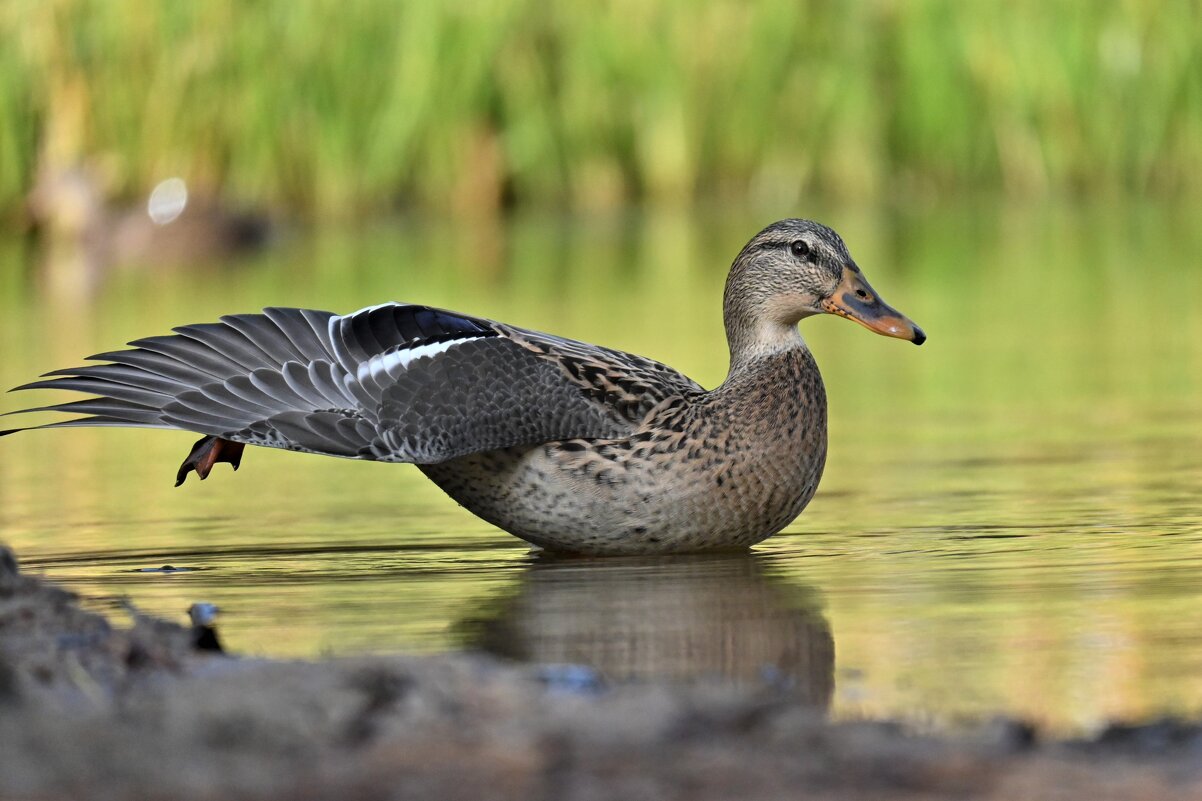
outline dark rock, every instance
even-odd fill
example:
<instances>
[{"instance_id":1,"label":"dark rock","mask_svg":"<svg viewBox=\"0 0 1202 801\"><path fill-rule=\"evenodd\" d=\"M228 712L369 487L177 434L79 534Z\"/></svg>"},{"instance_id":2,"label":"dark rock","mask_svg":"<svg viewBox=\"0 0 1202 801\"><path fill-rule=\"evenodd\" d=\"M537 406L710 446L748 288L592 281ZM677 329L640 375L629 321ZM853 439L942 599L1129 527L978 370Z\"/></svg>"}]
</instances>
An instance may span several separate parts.
<instances>
[{"instance_id":1,"label":"dark rock","mask_svg":"<svg viewBox=\"0 0 1202 801\"><path fill-rule=\"evenodd\" d=\"M0 595L10 595L17 590L20 580L20 574L18 562L14 553L8 546L0 545Z\"/></svg>"}]
</instances>

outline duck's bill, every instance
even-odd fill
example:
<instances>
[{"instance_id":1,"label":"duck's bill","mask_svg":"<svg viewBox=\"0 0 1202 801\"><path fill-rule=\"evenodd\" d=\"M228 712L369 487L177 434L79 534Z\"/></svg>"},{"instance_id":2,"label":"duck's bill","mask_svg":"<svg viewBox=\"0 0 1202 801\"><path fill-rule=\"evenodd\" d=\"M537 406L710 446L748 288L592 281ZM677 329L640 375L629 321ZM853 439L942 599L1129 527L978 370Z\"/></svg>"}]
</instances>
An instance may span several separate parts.
<instances>
[{"instance_id":1,"label":"duck's bill","mask_svg":"<svg viewBox=\"0 0 1202 801\"><path fill-rule=\"evenodd\" d=\"M836 291L821 304L824 311L852 320L881 335L908 340L919 346L926 341L926 333L909 319L882 301L860 273L849 269L844 269L842 279Z\"/></svg>"}]
</instances>

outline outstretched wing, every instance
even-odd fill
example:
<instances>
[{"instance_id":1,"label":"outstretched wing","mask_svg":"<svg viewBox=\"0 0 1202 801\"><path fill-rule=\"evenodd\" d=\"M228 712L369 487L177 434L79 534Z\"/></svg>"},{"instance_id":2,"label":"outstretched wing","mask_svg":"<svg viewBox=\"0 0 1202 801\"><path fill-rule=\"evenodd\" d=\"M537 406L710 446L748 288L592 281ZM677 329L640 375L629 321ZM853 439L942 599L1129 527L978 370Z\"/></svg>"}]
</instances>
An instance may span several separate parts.
<instances>
[{"instance_id":1,"label":"outstretched wing","mask_svg":"<svg viewBox=\"0 0 1202 801\"><path fill-rule=\"evenodd\" d=\"M258 315L231 315L216 323L179 327L173 335L131 341L132 348L90 357L108 363L58 371L17 389L56 388L89 393L98 397L21 411L71 411L85 416L37 427L112 426L182 429L244 443L360 459L432 463L475 452L563 439L613 437L630 433L650 409L669 396L701 389L666 366L635 356L428 307L394 303L372 307L344 316L314 310L271 308Z\"/></svg>"}]
</instances>

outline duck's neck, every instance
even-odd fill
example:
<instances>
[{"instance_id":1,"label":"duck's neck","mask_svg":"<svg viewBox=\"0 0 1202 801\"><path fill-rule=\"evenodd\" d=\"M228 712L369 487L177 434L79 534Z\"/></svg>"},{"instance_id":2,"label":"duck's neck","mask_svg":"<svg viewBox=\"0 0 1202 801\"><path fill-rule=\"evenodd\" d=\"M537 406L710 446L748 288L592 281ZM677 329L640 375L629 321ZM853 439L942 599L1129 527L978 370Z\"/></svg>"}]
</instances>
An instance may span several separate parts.
<instances>
[{"instance_id":1,"label":"duck's neck","mask_svg":"<svg viewBox=\"0 0 1202 801\"><path fill-rule=\"evenodd\" d=\"M816 363L797 327L798 320L797 305L782 297L740 284L737 275L731 275L724 300L724 318L730 354L730 367L726 380L711 393L711 398L739 420L739 424L777 433L765 435L763 441L780 441L787 450L803 440L805 453L825 452L826 400L824 386Z\"/></svg>"},{"instance_id":2,"label":"duck's neck","mask_svg":"<svg viewBox=\"0 0 1202 801\"><path fill-rule=\"evenodd\" d=\"M800 395L824 394L819 371L813 356L795 327L791 336L782 335L774 340L758 339L752 347L737 347L732 342L730 367L727 376L721 385L712 391L716 394L744 394L750 389L758 395L770 397L775 404Z\"/></svg>"},{"instance_id":3,"label":"duck's neck","mask_svg":"<svg viewBox=\"0 0 1202 801\"><path fill-rule=\"evenodd\" d=\"M758 397L760 402L773 404L816 403L825 401L821 379L815 362L797 327L799 317L795 306L780 302L779 296L758 292L739 283L733 274L724 297L724 320L730 355L730 366L726 380L715 390L715 394L735 396L750 393Z\"/></svg>"},{"instance_id":4,"label":"duck's neck","mask_svg":"<svg viewBox=\"0 0 1202 801\"><path fill-rule=\"evenodd\" d=\"M730 366L728 376L733 376L766 359L795 352L808 354L808 347L797 328L796 324L790 325L769 324L760 320L760 325L753 327L732 327L728 320L727 333L730 356Z\"/></svg>"},{"instance_id":5,"label":"duck's neck","mask_svg":"<svg viewBox=\"0 0 1202 801\"><path fill-rule=\"evenodd\" d=\"M808 354L808 348L797 327L800 318L794 309L775 303L773 298L759 298L728 285L724 303L724 323L730 355L729 379L770 357L796 352Z\"/></svg>"}]
</instances>

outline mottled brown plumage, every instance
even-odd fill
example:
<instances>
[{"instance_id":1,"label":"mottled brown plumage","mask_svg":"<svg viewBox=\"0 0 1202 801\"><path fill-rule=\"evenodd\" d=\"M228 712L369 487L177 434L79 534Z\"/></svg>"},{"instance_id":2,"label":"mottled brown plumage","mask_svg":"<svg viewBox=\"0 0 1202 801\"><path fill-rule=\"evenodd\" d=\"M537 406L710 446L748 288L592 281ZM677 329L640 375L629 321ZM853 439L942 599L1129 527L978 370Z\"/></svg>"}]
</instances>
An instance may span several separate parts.
<instances>
[{"instance_id":1,"label":"mottled brown plumage","mask_svg":"<svg viewBox=\"0 0 1202 801\"><path fill-rule=\"evenodd\" d=\"M497 526L549 549L600 554L648 553L746 547L778 531L799 514L816 490L826 456L826 402L821 379L809 351L799 349L757 357L715 391L673 395L648 412L632 434L616 438L578 439L469 455L435 465L422 465L423 471L456 501Z\"/></svg>"},{"instance_id":2,"label":"mottled brown plumage","mask_svg":"<svg viewBox=\"0 0 1202 801\"><path fill-rule=\"evenodd\" d=\"M219 442L252 444L352 458L415 463L454 499L479 516L532 543L557 550L597 554L656 553L747 547L782 529L806 506L817 488L826 456L826 399L818 367L796 328L800 318L824 312L846 316L880 333L923 343L923 332L876 297L835 232L812 221L785 220L768 227L747 244L731 266L722 306L730 349L730 371L722 385L709 391L663 364L634 355L424 306L385 304L343 316L309 310L268 309L261 315L233 315L215 324L178 327L174 336L139 339L132 349L93 356L110 364L65 370L23 388L59 388L92 393L93 399L41 408L87 415L45 427L92 425L176 428L203 433L217 442L198 442L193 454L235 452Z\"/></svg>"},{"instance_id":3,"label":"mottled brown plumage","mask_svg":"<svg viewBox=\"0 0 1202 801\"><path fill-rule=\"evenodd\" d=\"M875 314L844 314L872 326L893 326L919 344L926 338L914 325L877 300L835 232L809 221L789 220L772 225L753 238L734 261L726 286L723 309L731 355L730 372L721 386L709 392L677 382L654 381L660 402L630 418L635 430L621 437L580 439L473 454L421 469L453 498L484 519L531 542L549 549L597 554L638 554L744 548L764 539L790 523L812 499L821 477L827 450L827 405L819 369L796 328L799 320L822 309L822 303L835 303L846 280L852 297ZM615 385L629 374L622 366L597 357L587 369L572 369L573 379L590 387Z\"/></svg>"}]
</instances>

